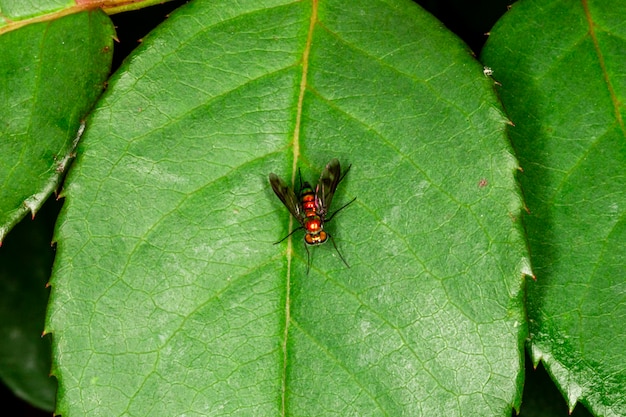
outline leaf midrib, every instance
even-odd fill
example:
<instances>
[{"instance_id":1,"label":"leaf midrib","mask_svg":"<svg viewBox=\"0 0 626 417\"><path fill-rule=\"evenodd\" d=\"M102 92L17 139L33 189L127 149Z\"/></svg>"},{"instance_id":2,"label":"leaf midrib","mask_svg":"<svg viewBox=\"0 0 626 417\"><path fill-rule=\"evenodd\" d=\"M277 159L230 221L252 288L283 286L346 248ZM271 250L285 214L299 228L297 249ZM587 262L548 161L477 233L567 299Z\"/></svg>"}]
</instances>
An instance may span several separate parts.
<instances>
[{"instance_id":1,"label":"leaf midrib","mask_svg":"<svg viewBox=\"0 0 626 417\"><path fill-rule=\"evenodd\" d=\"M302 54L302 76L300 84L298 100L296 110L296 119L292 142L293 146L292 181L292 188L294 184L300 152L300 146L299 146L302 115L304 97L307 85L307 79L309 62L309 58L312 42L314 29L317 22L318 0L312 0L312 6L309 27L306 44ZM281 399L281 416L286 416L286 396L287 380L288 346L290 319L290 281L292 269L293 239L289 236L287 244L287 271L285 283L286 287L285 294L285 324L283 342L282 346L283 352L283 359ZM290 216L289 233L293 231L294 224L292 215Z\"/></svg>"}]
</instances>

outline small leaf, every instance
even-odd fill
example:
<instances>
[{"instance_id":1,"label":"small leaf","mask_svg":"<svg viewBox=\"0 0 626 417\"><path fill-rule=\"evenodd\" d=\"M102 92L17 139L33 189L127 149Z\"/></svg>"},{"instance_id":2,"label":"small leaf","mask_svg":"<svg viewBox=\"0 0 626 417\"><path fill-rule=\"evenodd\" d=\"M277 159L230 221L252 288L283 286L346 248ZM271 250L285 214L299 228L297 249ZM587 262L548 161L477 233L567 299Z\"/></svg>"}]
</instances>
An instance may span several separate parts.
<instances>
[{"instance_id":1,"label":"small leaf","mask_svg":"<svg viewBox=\"0 0 626 417\"><path fill-rule=\"evenodd\" d=\"M36 19L46 14L51 14L60 11L74 3L67 0L39 0L35 2L26 2L18 0L3 0L1 7L0 24L0 33L7 31L14 30L15 25L20 26L23 24L27 24L29 19Z\"/></svg>"},{"instance_id":2,"label":"small leaf","mask_svg":"<svg viewBox=\"0 0 626 417\"><path fill-rule=\"evenodd\" d=\"M272 1L260 2L196 1L177 11L150 36L112 79L108 93L93 114L68 181L67 198L57 236L59 242L48 325L56 343L54 373L60 379L59 413L65 415L361 415L507 415L520 401L524 337L523 274L529 272L519 215L521 201L513 175L517 165L504 134L505 123L490 81L465 47L429 15L410 2ZM307 277L306 253L299 233L278 245L272 245L292 230L287 211L272 193L267 176L271 172L296 183L299 167L305 180L315 182L324 166L334 157L351 170L338 187L331 212L356 196L357 200L326 225L351 267L346 269L331 244L311 248L312 268Z\"/></svg>"},{"instance_id":3,"label":"small leaf","mask_svg":"<svg viewBox=\"0 0 626 417\"><path fill-rule=\"evenodd\" d=\"M110 67L113 29L109 19L100 12L75 14L49 22L34 24L3 34L0 38L0 91L0 151L0 242L12 227L30 211L33 215L58 186L70 161L75 144L79 137L81 120L102 90Z\"/></svg>"},{"instance_id":4,"label":"small leaf","mask_svg":"<svg viewBox=\"0 0 626 417\"><path fill-rule=\"evenodd\" d=\"M626 414L625 332L626 306L626 285L623 277L626 266L626 175L626 130L624 126L624 51L626 47L626 30L623 24L626 14L624 3L615 1L565 2L525 1L516 5L494 30L484 53L485 63L494 69L494 77L502 83L502 99L515 124L511 136L524 170L520 176L529 210L525 219L537 281L529 284L530 345L534 361L543 360L572 408L580 400L596 415L616 416Z\"/></svg>"}]
</instances>

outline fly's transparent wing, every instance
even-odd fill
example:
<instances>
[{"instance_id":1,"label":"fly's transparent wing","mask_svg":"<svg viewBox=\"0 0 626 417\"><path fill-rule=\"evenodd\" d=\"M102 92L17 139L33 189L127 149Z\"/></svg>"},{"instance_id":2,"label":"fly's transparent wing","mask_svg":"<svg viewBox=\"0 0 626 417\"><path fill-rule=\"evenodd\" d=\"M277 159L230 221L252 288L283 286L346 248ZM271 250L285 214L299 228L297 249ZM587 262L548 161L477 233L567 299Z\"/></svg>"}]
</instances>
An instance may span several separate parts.
<instances>
[{"instance_id":1,"label":"fly's transparent wing","mask_svg":"<svg viewBox=\"0 0 626 417\"><path fill-rule=\"evenodd\" d=\"M320 215L325 215L330 208L333 196L338 185L342 178L340 164L338 160L334 158L327 164L322 173L318 184L316 188L316 199Z\"/></svg>"},{"instance_id":2,"label":"fly's transparent wing","mask_svg":"<svg viewBox=\"0 0 626 417\"><path fill-rule=\"evenodd\" d=\"M269 180L273 190L278 197L300 224L302 224L303 218L298 200L292 188L288 186L286 182L275 174L270 172L269 176Z\"/></svg>"}]
</instances>

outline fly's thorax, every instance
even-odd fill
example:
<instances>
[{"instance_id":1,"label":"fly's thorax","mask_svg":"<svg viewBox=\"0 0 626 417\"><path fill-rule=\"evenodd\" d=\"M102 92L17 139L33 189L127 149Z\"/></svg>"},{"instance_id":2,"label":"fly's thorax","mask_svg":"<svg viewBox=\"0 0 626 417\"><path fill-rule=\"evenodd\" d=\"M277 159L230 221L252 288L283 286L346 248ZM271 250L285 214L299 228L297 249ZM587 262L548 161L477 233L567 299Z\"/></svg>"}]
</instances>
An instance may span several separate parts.
<instances>
[{"instance_id":1,"label":"fly's thorax","mask_svg":"<svg viewBox=\"0 0 626 417\"><path fill-rule=\"evenodd\" d=\"M320 216L314 215L304 219L303 224L304 229L308 233L316 234L323 230L323 222Z\"/></svg>"},{"instance_id":2,"label":"fly's thorax","mask_svg":"<svg viewBox=\"0 0 626 417\"><path fill-rule=\"evenodd\" d=\"M320 216L315 215L305 218L303 225L306 232L305 237L305 242L309 245L318 245L325 242L328 237L327 233L323 229L323 222Z\"/></svg>"}]
</instances>

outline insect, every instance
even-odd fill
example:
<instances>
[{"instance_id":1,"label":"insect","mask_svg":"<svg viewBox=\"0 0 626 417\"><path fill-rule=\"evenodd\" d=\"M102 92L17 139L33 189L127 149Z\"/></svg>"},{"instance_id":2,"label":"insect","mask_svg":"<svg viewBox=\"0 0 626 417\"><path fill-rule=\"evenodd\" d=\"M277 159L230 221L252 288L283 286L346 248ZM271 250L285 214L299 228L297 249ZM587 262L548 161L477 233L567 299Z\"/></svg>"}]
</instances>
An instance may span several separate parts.
<instances>
[{"instance_id":1,"label":"insect","mask_svg":"<svg viewBox=\"0 0 626 417\"><path fill-rule=\"evenodd\" d=\"M339 251L333 237L324 228L325 223L330 222L337 213L356 200L356 197L329 215L327 215L336 189L350 169L351 164L342 175L339 161L335 157L326 165L314 190L308 181L303 183L300 175L300 188L297 193L282 179L273 173L269 173L269 180L273 190L295 219L299 222L300 226L275 244L282 242L301 228L305 230L304 241L307 254L307 275L310 268L310 255L308 246L317 246L323 244L330 238L336 251L345 265L350 267Z\"/></svg>"}]
</instances>

